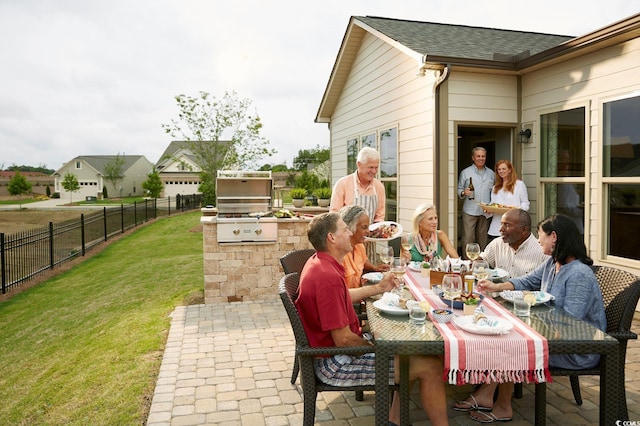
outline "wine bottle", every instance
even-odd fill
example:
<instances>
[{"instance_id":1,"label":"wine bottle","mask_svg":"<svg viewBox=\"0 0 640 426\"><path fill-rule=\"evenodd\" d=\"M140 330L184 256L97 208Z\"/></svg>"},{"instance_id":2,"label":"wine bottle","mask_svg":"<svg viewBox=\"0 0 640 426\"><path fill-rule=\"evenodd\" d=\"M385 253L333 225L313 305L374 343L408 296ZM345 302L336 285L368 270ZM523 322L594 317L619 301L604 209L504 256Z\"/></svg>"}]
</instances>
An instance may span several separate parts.
<instances>
[{"instance_id":1,"label":"wine bottle","mask_svg":"<svg viewBox=\"0 0 640 426\"><path fill-rule=\"evenodd\" d=\"M468 196L469 199L473 200L474 198L474 187L471 176L470 179L469 186L468 188L470 192Z\"/></svg>"}]
</instances>

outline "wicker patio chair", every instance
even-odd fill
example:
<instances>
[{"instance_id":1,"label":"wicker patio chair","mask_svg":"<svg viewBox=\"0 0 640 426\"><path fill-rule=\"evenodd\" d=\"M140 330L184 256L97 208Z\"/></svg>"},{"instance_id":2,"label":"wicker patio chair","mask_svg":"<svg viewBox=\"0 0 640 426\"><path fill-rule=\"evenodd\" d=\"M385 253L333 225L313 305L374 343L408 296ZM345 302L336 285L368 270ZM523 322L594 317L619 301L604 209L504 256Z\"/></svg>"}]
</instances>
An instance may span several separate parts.
<instances>
[{"instance_id":1,"label":"wicker patio chair","mask_svg":"<svg viewBox=\"0 0 640 426\"><path fill-rule=\"evenodd\" d=\"M324 391L356 391L356 400L363 401L363 391L374 390L375 384L359 386L332 386L321 382L316 376L313 358L319 355L345 354L358 355L372 351L372 346L352 347L326 347L314 348L310 347L303 325L293 301L297 295L299 280L299 273L290 273L281 278L279 285L279 292L281 299L289 318L293 330L296 343L296 357L299 361L304 404L304 419L303 424L310 426L314 424L317 394Z\"/></svg>"},{"instance_id":2,"label":"wicker patio chair","mask_svg":"<svg viewBox=\"0 0 640 426\"><path fill-rule=\"evenodd\" d=\"M604 301L607 323L607 334L619 340L618 365L618 381L620 388L614 391L618 394L620 403L619 410L619 419L628 420L628 413L626 401L625 380L625 364L628 339L637 339L637 334L631 331L631 325L637 304L640 297L640 278L628 272L615 268L603 266L594 266L593 269L600 286ZM599 365L594 368L581 370L573 370L554 368L550 369L552 376L569 376L573 395L577 405L582 405L582 400L579 382L579 375L601 375L601 366ZM522 384L516 384L516 397L521 396Z\"/></svg>"},{"instance_id":3,"label":"wicker patio chair","mask_svg":"<svg viewBox=\"0 0 640 426\"><path fill-rule=\"evenodd\" d=\"M299 250L294 250L287 253L280 258L280 262L283 268L285 274L296 273L300 274L307 260L315 253L315 249L303 249ZM291 385L296 382L299 372L299 362L297 357L295 356L291 379ZM293 299L294 301L297 296L297 287Z\"/></svg>"},{"instance_id":4,"label":"wicker patio chair","mask_svg":"<svg viewBox=\"0 0 640 426\"><path fill-rule=\"evenodd\" d=\"M296 273L300 274L307 260L315 253L315 249L303 249L299 250L294 250L287 253L280 258L280 262L283 268L285 274ZM292 385L296 382L299 372L299 362L297 357L295 357L291 380ZM363 312L362 306L359 302L354 304L354 308L358 316L362 320L366 320L366 313ZM297 290L296 288L295 296L297 297ZM296 300L294 296L292 300Z\"/></svg>"},{"instance_id":5,"label":"wicker patio chair","mask_svg":"<svg viewBox=\"0 0 640 426\"><path fill-rule=\"evenodd\" d=\"M315 249L302 249L300 250L294 250L287 253L280 258L280 262L283 268L285 274L288 274L296 272L300 274L307 260L315 253Z\"/></svg>"}]
</instances>

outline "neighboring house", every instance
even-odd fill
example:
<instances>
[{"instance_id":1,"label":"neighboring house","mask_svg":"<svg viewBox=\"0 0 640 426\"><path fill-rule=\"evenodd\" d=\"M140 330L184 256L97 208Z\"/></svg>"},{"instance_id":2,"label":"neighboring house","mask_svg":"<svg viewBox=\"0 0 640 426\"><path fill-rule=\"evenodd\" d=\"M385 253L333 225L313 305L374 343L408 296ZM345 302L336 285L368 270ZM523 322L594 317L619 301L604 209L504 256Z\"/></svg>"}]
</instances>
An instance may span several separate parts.
<instances>
[{"instance_id":1,"label":"neighboring house","mask_svg":"<svg viewBox=\"0 0 640 426\"><path fill-rule=\"evenodd\" d=\"M571 189L590 255L598 264L610 264L640 274L640 251L634 250L640 227L640 14L579 37L525 32L372 17L351 17L316 117L315 122L330 124L331 182L355 170L355 155L363 145L373 146L381 152L380 178L387 188L387 218L410 228L412 210L421 202L432 202L438 206L440 225L457 242L460 236L457 182L459 171L471 163L470 152L477 145L488 149L487 165L493 169L497 159L511 159L528 189L534 223L557 211L568 211L562 198L566 187Z\"/></svg>"},{"instance_id":2,"label":"neighboring house","mask_svg":"<svg viewBox=\"0 0 640 426\"><path fill-rule=\"evenodd\" d=\"M200 194L199 186L201 182L200 177L201 168L198 164L196 155L192 152L192 147L194 143L203 143L210 144L215 142L209 141L172 141L162 154L156 165L159 175L164 186L163 190L162 197L174 197L179 194L183 195ZM229 141L218 141L227 149Z\"/></svg>"},{"instance_id":3,"label":"neighboring house","mask_svg":"<svg viewBox=\"0 0 640 426\"><path fill-rule=\"evenodd\" d=\"M80 200L90 196L101 198L103 193L103 188L107 186L107 194L109 198L137 196L144 196L142 185L154 167L143 155L120 155L119 157L124 160L123 169L123 177L118 183L116 189L105 177L105 166L117 157L113 155L98 155L96 156L78 156L65 164L53 174L55 178L55 191L60 193L61 199L69 198L70 194L61 186L66 174L70 173L75 175L80 185L80 191L71 194L72 199Z\"/></svg>"},{"instance_id":4,"label":"neighboring house","mask_svg":"<svg viewBox=\"0 0 640 426\"><path fill-rule=\"evenodd\" d=\"M32 184L31 193L41 195L46 195L46 187L49 186L51 192L53 192L54 178L46 174L39 172L32 172L20 171L20 174L26 178L26 180ZM15 175L15 171L0 171L0 197L10 197L8 189L8 185L10 181Z\"/></svg>"}]
</instances>

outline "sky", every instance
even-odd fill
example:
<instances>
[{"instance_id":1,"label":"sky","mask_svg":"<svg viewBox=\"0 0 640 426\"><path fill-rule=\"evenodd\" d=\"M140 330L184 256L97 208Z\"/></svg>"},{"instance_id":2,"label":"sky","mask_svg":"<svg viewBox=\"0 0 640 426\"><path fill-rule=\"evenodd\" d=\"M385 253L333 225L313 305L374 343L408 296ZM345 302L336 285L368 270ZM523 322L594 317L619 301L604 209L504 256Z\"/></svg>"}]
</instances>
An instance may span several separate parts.
<instances>
[{"instance_id":1,"label":"sky","mask_svg":"<svg viewBox=\"0 0 640 426\"><path fill-rule=\"evenodd\" d=\"M143 155L154 164L172 139L161 127L179 117L175 95L197 96L202 90L221 100L226 92L235 92L239 98L251 100L250 112L260 115L264 127L261 133L279 153L261 160L259 164L291 164L300 149L328 148L330 135L327 125L314 121L351 16L369 16L580 36L640 12L638 2L626 0L537 0L325 0L321 1L281 0L0 0L0 169L16 165L43 166L55 170L79 155Z\"/></svg>"}]
</instances>

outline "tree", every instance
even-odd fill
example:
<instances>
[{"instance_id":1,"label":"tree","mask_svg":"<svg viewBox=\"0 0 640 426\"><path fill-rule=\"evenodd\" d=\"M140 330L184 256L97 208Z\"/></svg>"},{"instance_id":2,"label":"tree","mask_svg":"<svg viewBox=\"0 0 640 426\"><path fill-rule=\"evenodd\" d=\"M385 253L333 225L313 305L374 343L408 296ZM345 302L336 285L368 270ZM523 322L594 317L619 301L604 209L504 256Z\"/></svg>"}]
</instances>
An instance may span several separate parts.
<instances>
[{"instance_id":1,"label":"tree","mask_svg":"<svg viewBox=\"0 0 640 426\"><path fill-rule=\"evenodd\" d=\"M30 194L32 188L32 184L26 180L25 176L24 176L17 170L15 170L15 174L10 180L8 184L8 190L11 195L19 196L19 207L21 210L21 202L23 194Z\"/></svg>"},{"instance_id":2,"label":"tree","mask_svg":"<svg viewBox=\"0 0 640 426\"><path fill-rule=\"evenodd\" d=\"M316 147L312 149L308 150L299 150L298 155L294 158L293 163L293 168L298 171L302 171L307 170L311 167L308 166L315 166L323 163L330 160L330 150L327 148L321 148L320 145L316 145Z\"/></svg>"},{"instance_id":3,"label":"tree","mask_svg":"<svg viewBox=\"0 0 640 426\"><path fill-rule=\"evenodd\" d=\"M124 178L123 167L125 163L125 159L121 157L119 153L113 159L106 163L104 169L105 175L105 179L112 184L115 193L119 193L117 186L118 182Z\"/></svg>"},{"instance_id":4,"label":"tree","mask_svg":"<svg viewBox=\"0 0 640 426\"><path fill-rule=\"evenodd\" d=\"M64 189L69 192L70 196L70 203L72 203L72 193L79 191L80 187L79 183L76 176L68 171L65 175L63 180L61 184Z\"/></svg>"},{"instance_id":5,"label":"tree","mask_svg":"<svg viewBox=\"0 0 640 426\"><path fill-rule=\"evenodd\" d=\"M151 173L148 174L147 180L142 183L142 188L147 192L148 196L154 198L158 198L161 193L163 188L163 184L159 175L159 173L155 167L154 167Z\"/></svg>"},{"instance_id":6,"label":"tree","mask_svg":"<svg viewBox=\"0 0 640 426\"><path fill-rule=\"evenodd\" d=\"M257 168L257 161L276 153L275 149L271 148L268 140L260 135L262 127L261 119L257 114L253 115L248 112L251 102L247 99L239 99L235 92L226 92L220 101L206 92L200 91L198 96L194 97L182 94L175 97L179 111L177 120L172 119L170 124L162 124L162 128L173 137L192 142L190 148L201 170L200 175L201 181L200 190L203 194L205 204L215 204L215 181L218 170L227 169L249 170Z\"/></svg>"}]
</instances>

